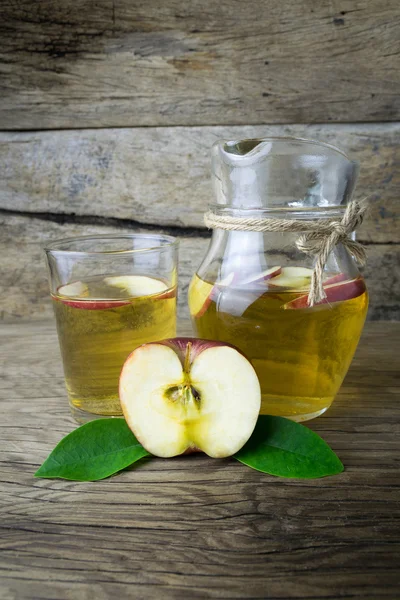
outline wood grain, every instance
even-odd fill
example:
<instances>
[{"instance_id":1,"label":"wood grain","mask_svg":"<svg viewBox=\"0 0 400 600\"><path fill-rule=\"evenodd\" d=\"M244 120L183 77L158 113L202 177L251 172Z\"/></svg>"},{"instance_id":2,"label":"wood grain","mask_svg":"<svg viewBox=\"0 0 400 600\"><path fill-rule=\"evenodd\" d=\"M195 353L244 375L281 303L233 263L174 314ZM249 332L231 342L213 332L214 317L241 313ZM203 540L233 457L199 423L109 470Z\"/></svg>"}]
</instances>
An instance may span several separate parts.
<instances>
[{"instance_id":1,"label":"wood grain","mask_svg":"<svg viewBox=\"0 0 400 600\"><path fill-rule=\"evenodd\" d=\"M359 233L359 239L379 243L400 242L399 214L400 180L400 124L366 124L360 125L310 125L225 127L144 128L22 133L0 133L0 209L32 213L51 213L61 218L98 217L134 221L138 224L146 224L195 228L203 227L202 216L212 197L210 182L210 147L216 139L239 139L270 136L297 136L325 141L346 150L350 157L360 163L361 169L356 196L370 198L371 213Z\"/></svg>"},{"instance_id":2,"label":"wood grain","mask_svg":"<svg viewBox=\"0 0 400 600\"><path fill-rule=\"evenodd\" d=\"M227 0L183 3L177 0L134 2L123 0L88 2L81 0L72 3L49 0L12 2L4 0L1 8L0 127L8 130L125 126L244 124L343 121L352 122L397 120L400 115L400 85L398 63L400 31L400 13L398 0L360 0L356 3L347 0L295 1L255 0L246 4Z\"/></svg>"},{"instance_id":3,"label":"wood grain","mask_svg":"<svg viewBox=\"0 0 400 600\"><path fill-rule=\"evenodd\" d=\"M0 389L0 550L0 598L4 600L56 599L160 598L188 600L186 598L307 599L348 598L374 600L385 598L397 600L400 594L398 574L400 501L398 459L400 448L400 383L398 365L400 349L400 324L369 323L341 392L327 415L309 423L339 454L347 470L338 476L313 481L285 480L263 475L231 460L212 460L198 454L171 460L152 459L103 482L85 483L34 479L32 474L56 443L75 426L68 412L54 323L43 322L0 325L0 378L4 385ZM188 323L183 324L182 333L189 333Z\"/></svg>"},{"instance_id":4,"label":"wood grain","mask_svg":"<svg viewBox=\"0 0 400 600\"><path fill-rule=\"evenodd\" d=\"M63 237L72 237L80 235L148 231L146 229L125 223L111 226L70 223L63 224L39 218L0 215L0 295L2 299L0 306L0 320L8 321L17 318L41 319L52 317L43 247L47 243ZM370 293L370 303L369 318L376 320L398 320L400 315L400 281L399 277L400 245L381 244L367 246L368 258L365 275ZM180 236L178 313L180 317L188 317L187 294L189 281L205 256L209 241L209 237L190 236L190 230ZM154 231L162 231L158 227Z\"/></svg>"}]
</instances>

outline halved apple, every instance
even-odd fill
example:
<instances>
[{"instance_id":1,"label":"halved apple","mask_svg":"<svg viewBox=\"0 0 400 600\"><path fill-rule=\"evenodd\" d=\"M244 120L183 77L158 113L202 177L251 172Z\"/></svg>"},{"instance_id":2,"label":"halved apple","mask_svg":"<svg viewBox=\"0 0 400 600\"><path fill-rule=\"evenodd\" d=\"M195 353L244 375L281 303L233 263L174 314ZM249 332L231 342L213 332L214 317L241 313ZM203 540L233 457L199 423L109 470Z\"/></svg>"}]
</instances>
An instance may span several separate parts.
<instances>
[{"instance_id":1,"label":"halved apple","mask_svg":"<svg viewBox=\"0 0 400 600\"><path fill-rule=\"evenodd\" d=\"M322 304L333 303L353 299L363 294L366 290L364 279L358 278L357 279L345 281L341 281L335 284L324 287L326 295L326 298L316 304L315 307ZM308 295L303 295L283 305L283 309L299 309L310 308L308 304Z\"/></svg>"},{"instance_id":2,"label":"halved apple","mask_svg":"<svg viewBox=\"0 0 400 600\"><path fill-rule=\"evenodd\" d=\"M232 346L219 342L190 338L176 338L157 342L148 343L135 349L126 361L121 372L119 390L121 405L126 421L140 443L152 454L162 457L170 457L193 451L202 451L212 457L220 458L232 455L245 444L254 429L260 409L261 393L257 376L253 367L243 354Z\"/></svg>"}]
</instances>

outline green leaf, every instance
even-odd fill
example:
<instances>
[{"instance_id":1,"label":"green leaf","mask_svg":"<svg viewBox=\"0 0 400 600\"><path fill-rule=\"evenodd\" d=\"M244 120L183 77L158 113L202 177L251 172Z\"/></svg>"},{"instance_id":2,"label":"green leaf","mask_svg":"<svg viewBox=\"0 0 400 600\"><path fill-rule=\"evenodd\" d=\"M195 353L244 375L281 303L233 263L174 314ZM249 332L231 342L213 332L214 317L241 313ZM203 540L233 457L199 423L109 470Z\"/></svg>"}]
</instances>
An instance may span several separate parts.
<instances>
[{"instance_id":1,"label":"green leaf","mask_svg":"<svg viewBox=\"0 0 400 600\"><path fill-rule=\"evenodd\" d=\"M254 432L250 439L240 451L234 455L237 460L250 467L262 472L277 476L291 478L317 478L342 472L344 468L340 460L324 440L305 426L285 418L272 416L259 416Z\"/></svg>"},{"instance_id":2,"label":"green leaf","mask_svg":"<svg viewBox=\"0 0 400 600\"><path fill-rule=\"evenodd\" d=\"M150 455L138 442L123 418L106 418L92 421L76 429L61 440L35 474L35 477L50 478L60 478L81 481L93 481L105 478L127 467L141 458Z\"/></svg>"}]
</instances>

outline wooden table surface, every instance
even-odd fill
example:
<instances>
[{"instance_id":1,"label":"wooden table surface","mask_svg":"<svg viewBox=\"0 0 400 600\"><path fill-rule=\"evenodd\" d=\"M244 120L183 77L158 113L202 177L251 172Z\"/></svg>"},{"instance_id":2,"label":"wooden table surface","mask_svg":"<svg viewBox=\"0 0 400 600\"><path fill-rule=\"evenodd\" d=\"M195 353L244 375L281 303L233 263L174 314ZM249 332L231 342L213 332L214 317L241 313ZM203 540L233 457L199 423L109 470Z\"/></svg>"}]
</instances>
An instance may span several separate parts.
<instances>
[{"instance_id":1,"label":"wooden table surface","mask_svg":"<svg viewBox=\"0 0 400 600\"><path fill-rule=\"evenodd\" d=\"M400 323L369 323L345 383L331 410L308 426L320 433L339 455L346 468L342 475L312 481L279 479L253 471L231 459L213 460L201 455L146 461L116 477L94 483L81 483L33 478L33 473L57 442L76 426L68 412L54 323L6 324L0 327L1 392L0 417L0 599L106 599L111 598L168 599L214 598L323 599L361 598L377 600L400 597L399 507L400 405L399 387Z\"/></svg>"}]
</instances>

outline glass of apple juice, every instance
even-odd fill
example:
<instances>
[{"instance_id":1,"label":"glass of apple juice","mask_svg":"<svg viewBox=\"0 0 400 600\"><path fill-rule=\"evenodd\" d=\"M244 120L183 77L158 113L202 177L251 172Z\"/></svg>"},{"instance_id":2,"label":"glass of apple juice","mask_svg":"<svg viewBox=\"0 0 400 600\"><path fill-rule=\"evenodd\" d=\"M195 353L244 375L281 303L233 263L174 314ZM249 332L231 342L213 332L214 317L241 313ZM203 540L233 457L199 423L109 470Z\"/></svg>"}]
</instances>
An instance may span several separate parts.
<instances>
[{"instance_id":1,"label":"glass of apple juice","mask_svg":"<svg viewBox=\"0 0 400 600\"><path fill-rule=\"evenodd\" d=\"M45 248L49 275L50 287L64 369L65 381L72 415L79 422L83 423L98 417L121 416L118 388L119 377L123 364L130 353L137 347L147 342L176 336L177 259L178 241L174 238L166 235L150 234L122 234L103 236L92 236L56 241Z\"/></svg>"}]
</instances>

